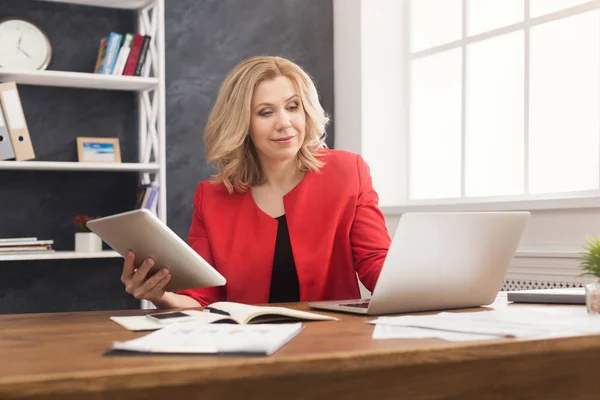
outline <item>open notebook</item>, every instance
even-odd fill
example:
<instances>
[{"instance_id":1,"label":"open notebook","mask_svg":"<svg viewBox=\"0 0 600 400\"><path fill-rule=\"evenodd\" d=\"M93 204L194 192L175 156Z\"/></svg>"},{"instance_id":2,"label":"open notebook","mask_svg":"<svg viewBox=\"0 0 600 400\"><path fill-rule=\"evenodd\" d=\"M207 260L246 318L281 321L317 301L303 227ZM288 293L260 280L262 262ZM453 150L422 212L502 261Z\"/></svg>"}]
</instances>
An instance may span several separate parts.
<instances>
[{"instance_id":1,"label":"open notebook","mask_svg":"<svg viewBox=\"0 0 600 400\"><path fill-rule=\"evenodd\" d=\"M192 316L194 322L210 324L215 323L244 324L260 324L282 322L317 321L331 321L338 320L337 318L325 315L282 307L258 306L248 305L232 302L216 302L205 308L204 311L188 310L183 312ZM164 328L167 325L156 322L144 316L133 316L129 317L111 317L110 319L127 329L132 331L153 330Z\"/></svg>"}]
</instances>

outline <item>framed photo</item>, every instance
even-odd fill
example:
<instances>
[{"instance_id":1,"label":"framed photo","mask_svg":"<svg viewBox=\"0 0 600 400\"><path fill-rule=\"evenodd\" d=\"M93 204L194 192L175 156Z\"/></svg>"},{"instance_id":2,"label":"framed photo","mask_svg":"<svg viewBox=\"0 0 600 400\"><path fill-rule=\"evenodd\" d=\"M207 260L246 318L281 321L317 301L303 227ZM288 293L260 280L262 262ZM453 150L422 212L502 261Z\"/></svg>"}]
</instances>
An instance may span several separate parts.
<instances>
[{"instance_id":1,"label":"framed photo","mask_svg":"<svg viewBox=\"0 0 600 400\"><path fill-rule=\"evenodd\" d=\"M79 162L96 162L121 163L121 156L119 142L119 138L104 138L82 137L77 137L78 158Z\"/></svg>"}]
</instances>

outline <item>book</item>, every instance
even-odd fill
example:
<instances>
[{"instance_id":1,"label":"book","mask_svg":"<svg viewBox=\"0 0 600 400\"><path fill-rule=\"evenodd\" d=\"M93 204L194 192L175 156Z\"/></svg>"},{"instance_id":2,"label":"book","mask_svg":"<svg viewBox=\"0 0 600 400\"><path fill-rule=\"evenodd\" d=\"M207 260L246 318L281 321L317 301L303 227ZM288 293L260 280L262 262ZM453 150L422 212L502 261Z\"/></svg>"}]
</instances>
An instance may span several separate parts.
<instances>
[{"instance_id":1,"label":"book","mask_svg":"<svg viewBox=\"0 0 600 400\"><path fill-rule=\"evenodd\" d=\"M55 251L50 247L49 246L41 247L31 247L9 248L3 248L5 247L0 248L0 254L7 254L36 253L42 253Z\"/></svg>"},{"instance_id":2,"label":"book","mask_svg":"<svg viewBox=\"0 0 600 400\"><path fill-rule=\"evenodd\" d=\"M262 306L249 305L240 303L230 302L222 301L224 302L215 302L204 308L212 314L220 315L219 322L229 322L241 324L252 324L295 321L333 321L338 320L338 318L317 313L302 311L284 307Z\"/></svg>"},{"instance_id":3,"label":"book","mask_svg":"<svg viewBox=\"0 0 600 400\"><path fill-rule=\"evenodd\" d=\"M301 332L304 327L301 323L278 325L239 325L225 324L209 325L193 321L170 325L158 331L150 333L142 337L124 342L114 341L108 355L126 352L180 354L234 354L271 355Z\"/></svg>"},{"instance_id":4,"label":"book","mask_svg":"<svg viewBox=\"0 0 600 400\"><path fill-rule=\"evenodd\" d=\"M131 47L131 45L133 38L133 34L128 33L123 36L122 44L120 49L116 60L115 65L112 71L112 75L122 75Z\"/></svg>"},{"instance_id":5,"label":"book","mask_svg":"<svg viewBox=\"0 0 600 400\"><path fill-rule=\"evenodd\" d=\"M156 213L156 207L158 200L159 189L159 185L155 183L148 183L139 185L136 192L136 201L134 209L146 208Z\"/></svg>"},{"instance_id":6,"label":"book","mask_svg":"<svg viewBox=\"0 0 600 400\"><path fill-rule=\"evenodd\" d=\"M0 248L5 247L11 247L36 246L46 246L54 244L53 240L38 240L34 239L32 240L12 240L14 241L8 240L6 241L0 240Z\"/></svg>"},{"instance_id":7,"label":"book","mask_svg":"<svg viewBox=\"0 0 600 400\"><path fill-rule=\"evenodd\" d=\"M142 48L141 48L138 61L137 61L134 73L135 76L141 76L142 70L144 66L149 48L150 41L152 37L148 35L144 35L144 39L142 43Z\"/></svg>"},{"instance_id":8,"label":"book","mask_svg":"<svg viewBox=\"0 0 600 400\"><path fill-rule=\"evenodd\" d=\"M8 243L23 242L27 242L36 241L37 239L37 237L16 237L14 238L0 238L0 243Z\"/></svg>"},{"instance_id":9,"label":"book","mask_svg":"<svg viewBox=\"0 0 600 400\"><path fill-rule=\"evenodd\" d=\"M183 312L193 317L193 321L197 323L208 324L223 323L243 325L282 322L319 321L336 321L338 318L311 312L301 311L283 307L259 306L255 306L232 302L216 302L204 308L204 311L188 310ZM112 321L131 331L154 330L161 329L168 326L152 320L145 316L126 316L124 317L109 317Z\"/></svg>"},{"instance_id":10,"label":"book","mask_svg":"<svg viewBox=\"0 0 600 400\"><path fill-rule=\"evenodd\" d=\"M107 38L106 51L104 61L98 72L98 73L103 74L111 74L117 60L118 53L121 46L123 36L121 34L114 32L110 32Z\"/></svg>"},{"instance_id":11,"label":"book","mask_svg":"<svg viewBox=\"0 0 600 400\"><path fill-rule=\"evenodd\" d=\"M25 254L34 253L51 252L53 251L52 246L54 242L53 240L38 240L34 237L32 238L12 238L0 239L0 254Z\"/></svg>"},{"instance_id":12,"label":"book","mask_svg":"<svg viewBox=\"0 0 600 400\"><path fill-rule=\"evenodd\" d=\"M103 37L100 41L99 49L97 55L96 63L95 64L94 73L99 73L104 64L105 56L106 58L107 44L107 37Z\"/></svg>"},{"instance_id":13,"label":"book","mask_svg":"<svg viewBox=\"0 0 600 400\"><path fill-rule=\"evenodd\" d=\"M135 33L132 41L130 50L123 70L122 75L129 76L133 76L135 72L138 63L145 38L145 36L138 33Z\"/></svg>"},{"instance_id":14,"label":"book","mask_svg":"<svg viewBox=\"0 0 600 400\"><path fill-rule=\"evenodd\" d=\"M149 192L148 196L145 200L142 205L142 208L146 208L152 211L154 207L157 202L158 198L158 194L159 188L157 184L151 184L150 192Z\"/></svg>"}]
</instances>

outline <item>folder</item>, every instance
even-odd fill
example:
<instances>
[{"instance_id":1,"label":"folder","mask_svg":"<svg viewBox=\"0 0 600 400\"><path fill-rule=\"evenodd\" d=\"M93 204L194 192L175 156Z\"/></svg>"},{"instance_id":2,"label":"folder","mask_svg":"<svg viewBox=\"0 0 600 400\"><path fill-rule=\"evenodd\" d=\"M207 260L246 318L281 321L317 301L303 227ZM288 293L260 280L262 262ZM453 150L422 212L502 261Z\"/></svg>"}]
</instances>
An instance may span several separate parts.
<instances>
[{"instance_id":1,"label":"folder","mask_svg":"<svg viewBox=\"0 0 600 400\"><path fill-rule=\"evenodd\" d=\"M1 106L0 108L0 160L6 160L13 159L15 156L13 148L9 134L6 124L3 111Z\"/></svg>"},{"instance_id":2,"label":"folder","mask_svg":"<svg viewBox=\"0 0 600 400\"><path fill-rule=\"evenodd\" d=\"M29 160L34 159L35 157L27 125L25 119L17 87L15 82L0 83L0 104L3 110L15 157L16 161Z\"/></svg>"}]
</instances>

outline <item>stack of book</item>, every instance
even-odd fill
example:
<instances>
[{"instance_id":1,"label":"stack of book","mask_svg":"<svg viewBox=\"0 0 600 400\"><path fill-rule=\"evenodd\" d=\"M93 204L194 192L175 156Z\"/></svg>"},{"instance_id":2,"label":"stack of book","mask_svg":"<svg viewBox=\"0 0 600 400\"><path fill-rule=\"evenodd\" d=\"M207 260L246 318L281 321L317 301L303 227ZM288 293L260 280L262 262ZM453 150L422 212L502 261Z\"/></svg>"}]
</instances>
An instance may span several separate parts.
<instances>
[{"instance_id":1,"label":"stack of book","mask_svg":"<svg viewBox=\"0 0 600 400\"><path fill-rule=\"evenodd\" d=\"M37 237L21 237L17 238L0 238L0 255L20 254L27 253L40 253L53 252L52 246L53 244L53 240L38 240Z\"/></svg>"},{"instance_id":2,"label":"stack of book","mask_svg":"<svg viewBox=\"0 0 600 400\"><path fill-rule=\"evenodd\" d=\"M141 76L142 70L146 60L151 38L151 36L139 34L140 33L133 34L129 33L123 34L112 32L101 39L94 71L95 73L113 75Z\"/></svg>"}]
</instances>

